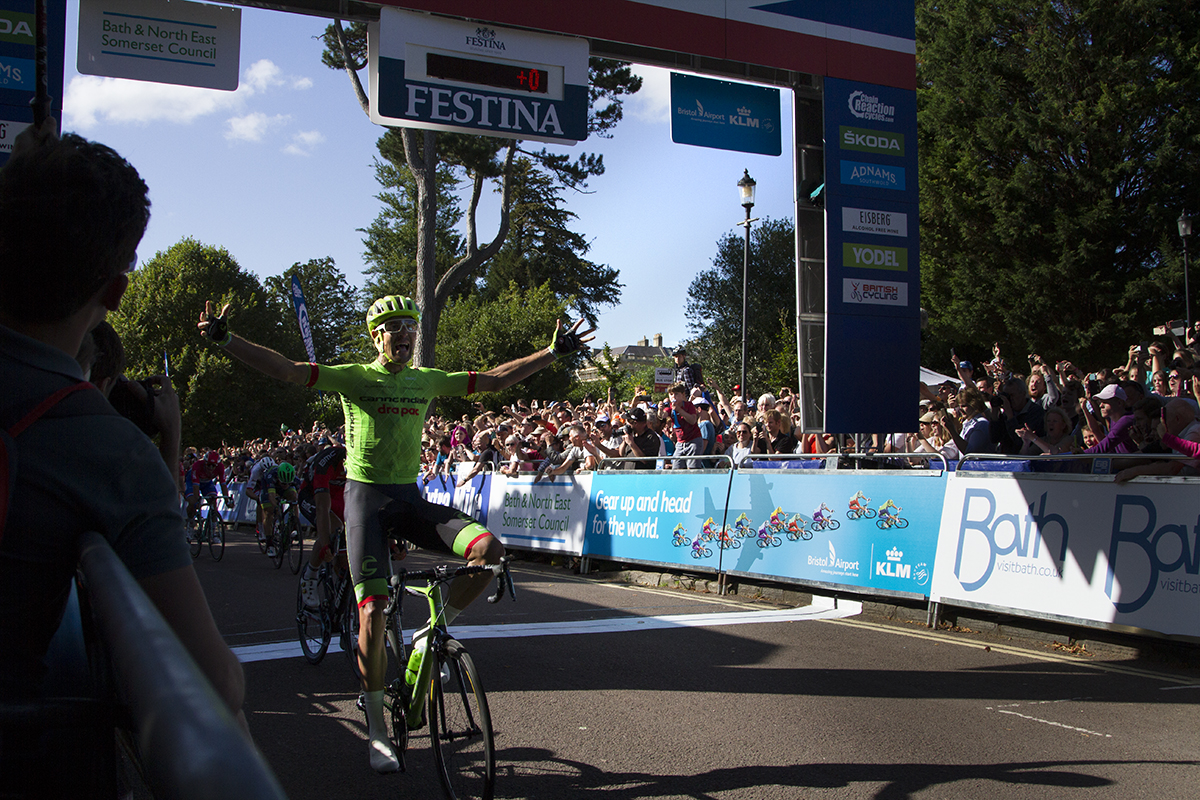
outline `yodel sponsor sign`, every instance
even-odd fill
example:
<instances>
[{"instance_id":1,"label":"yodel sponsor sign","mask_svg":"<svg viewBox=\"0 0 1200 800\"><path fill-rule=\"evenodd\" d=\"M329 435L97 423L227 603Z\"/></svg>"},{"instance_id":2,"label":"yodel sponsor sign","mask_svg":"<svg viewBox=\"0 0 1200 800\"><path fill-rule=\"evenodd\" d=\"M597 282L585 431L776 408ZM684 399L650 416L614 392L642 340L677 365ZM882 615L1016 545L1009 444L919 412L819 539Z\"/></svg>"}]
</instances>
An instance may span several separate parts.
<instances>
[{"instance_id":1,"label":"yodel sponsor sign","mask_svg":"<svg viewBox=\"0 0 1200 800\"><path fill-rule=\"evenodd\" d=\"M843 266L848 267L886 270L905 272L908 267L907 248L849 243L843 243Z\"/></svg>"}]
</instances>

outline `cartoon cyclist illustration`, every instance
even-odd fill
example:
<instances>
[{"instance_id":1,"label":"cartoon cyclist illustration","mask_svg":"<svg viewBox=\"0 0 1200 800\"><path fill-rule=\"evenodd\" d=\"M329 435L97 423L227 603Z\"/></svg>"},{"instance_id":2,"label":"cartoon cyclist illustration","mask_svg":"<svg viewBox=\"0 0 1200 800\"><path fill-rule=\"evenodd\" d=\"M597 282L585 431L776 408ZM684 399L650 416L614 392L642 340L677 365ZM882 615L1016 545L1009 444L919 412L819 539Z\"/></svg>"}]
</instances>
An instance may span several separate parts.
<instances>
[{"instance_id":1,"label":"cartoon cyclist illustration","mask_svg":"<svg viewBox=\"0 0 1200 800\"><path fill-rule=\"evenodd\" d=\"M825 515L828 513L832 513L832 509L823 503L821 503L820 508L813 512L812 517L814 525L820 524L822 525L826 523L828 519Z\"/></svg>"},{"instance_id":2,"label":"cartoon cyclist illustration","mask_svg":"<svg viewBox=\"0 0 1200 800\"><path fill-rule=\"evenodd\" d=\"M686 530L682 524L677 524L672 533L673 533L672 544L675 546L685 546L691 542Z\"/></svg>"},{"instance_id":3,"label":"cartoon cyclist illustration","mask_svg":"<svg viewBox=\"0 0 1200 800\"><path fill-rule=\"evenodd\" d=\"M709 517L702 526L701 536L700 538L704 541L712 541L717 538L716 524L713 518Z\"/></svg>"},{"instance_id":4,"label":"cartoon cyclist illustration","mask_svg":"<svg viewBox=\"0 0 1200 800\"><path fill-rule=\"evenodd\" d=\"M860 490L855 493L855 495L850 498L847 517L852 520L864 517L871 518L875 516L875 510L869 506L871 499Z\"/></svg>"},{"instance_id":5,"label":"cartoon cyclist illustration","mask_svg":"<svg viewBox=\"0 0 1200 800\"><path fill-rule=\"evenodd\" d=\"M753 525L746 513L742 513L734 520L734 530L737 536L744 538L753 534Z\"/></svg>"},{"instance_id":6,"label":"cartoon cyclist illustration","mask_svg":"<svg viewBox=\"0 0 1200 800\"><path fill-rule=\"evenodd\" d=\"M781 507L777 507L771 514L768 524L771 528L779 529L785 526L784 514Z\"/></svg>"},{"instance_id":7,"label":"cartoon cyclist illustration","mask_svg":"<svg viewBox=\"0 0 1200 800\"><path fill-rule=\"evenodd\" d=\"M897 505L889 498L884 504L879 507L878 512L881 520L891 520L896 517L897 517L902 508ZM894 512L888 510L894 508Z\"/></svg>"}]
</instances>

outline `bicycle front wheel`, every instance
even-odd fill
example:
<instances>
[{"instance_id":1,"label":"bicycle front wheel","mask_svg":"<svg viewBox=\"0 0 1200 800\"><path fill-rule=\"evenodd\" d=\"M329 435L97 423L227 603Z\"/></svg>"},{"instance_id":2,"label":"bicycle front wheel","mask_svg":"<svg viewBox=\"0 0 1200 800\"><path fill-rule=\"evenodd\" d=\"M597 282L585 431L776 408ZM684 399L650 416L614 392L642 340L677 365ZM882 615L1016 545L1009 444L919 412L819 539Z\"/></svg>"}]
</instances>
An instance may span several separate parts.
<instances>
[{"instance_id":1,"label":"bicycle front wheel","mask_svg":"<svg viewBox=\"0 0 1200 800\"><path fill-rule=\"evenodd\" d=\"M452 800L490 800L493 795L495 776L495 759L493 733L488 705L473 661L457 640L446 641L444 658L440 653L432 671L431 690L430 736L439 773L448 797ZM448 668L449 677L444 683L441 676L443 664Z\"/></svg>"},{"instance_id":2,"label":"bicycle front wheel","mask_svg":"<svg viewBox=\"0 0 1200 800\"><path fill-rule=\"evenodd\" d=\"M290 543L288 549L289 566L293 574L299 574L303 561L302 557L303 553L303 532L294 516L293 516L289 525L289 529Z\"/></svg>"},{"instance_id":3,"label":"bicycle front wheel","mask_svg":"<svg viewBox=\"0 0 1200 800\"><path fill-rule=\"evenodd\" d=\"M187 528L187 537L189 544L191 556L194 559L198 558L202 548L201 534L202 528L199 524L196 528Z\"/></svg>"},{"instance_id":4,"label":"bicycle front wheel","mask_svg":"<svg viewBox=\"0 0 1200 800\"><path fill-rule=\"evenodd\" d=\"M225 537L224 524L211 513L206 523L209 548L210 554L214 561L220 561L223 556L225 545Z\"/></svg>"},{"instance_id":5,"label":"bicycle front wheel","mask_svg":"<svg viewBox=\"0 0 1200 800\"><path fill-rule=\"evenodd\" d=\"M324 577L317 583L320 600L319 609L308 609L304 603L303 581L297 581L297 624L299 640L306 659L311 664L318 665L326 653L332 636L332 623L328 589Z\"/></svg>"}]
</instances>

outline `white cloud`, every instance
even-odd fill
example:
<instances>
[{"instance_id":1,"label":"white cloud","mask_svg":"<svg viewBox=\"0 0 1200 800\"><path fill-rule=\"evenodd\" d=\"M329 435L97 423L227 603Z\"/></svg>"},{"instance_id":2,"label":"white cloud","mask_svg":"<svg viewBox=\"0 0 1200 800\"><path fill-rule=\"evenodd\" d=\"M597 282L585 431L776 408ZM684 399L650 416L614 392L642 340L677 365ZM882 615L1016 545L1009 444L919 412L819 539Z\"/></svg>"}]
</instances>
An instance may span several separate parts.
<instances>
[{"instance_id":1,"label":"white cloud","mask_svg":"<svg viewBox=\"0 0 1200 800\"><path fill-rule=\"evenodd\" d=\"M292 76L285 78L279 67L269 60L261 59L243 70L238 89L234 92L94 76L75 76L70 82L64 94L64 127L84 131L103 123L144 125L154 122L189 124L202 117L225 111L244 109L248 99L273 87L287 86L295 90L306 90L314 84L310 78ZM230 120L231 132L226 134L226 138L245 138L235 132L245 124Z\"/></svg>"},{"instance_id":2,"label":"white cloud","mask_svg":"<svg viewBox=\"0 0 1200 800\"><path fill-rule=\"evenodd\" d=\"M241 106L242 98L239 93L199 88L93 76L77 76L72 79L65 92L64 105L64 126L72 129L87 130L102 122L117 124L145 124L162 121L186 125L200 117L233 107Z\"/></svg>"},{"instance_id":3,"label":"white cloud","mask_svg":"<svg viewBox=\"0 0 1200 800\"><path fill-rule=\"evenodd\" d=\"M269 116L261 112L254 112L243 116L230 118L227 122L227 130L224 137L229 140L240 140L254 142L260 141L270 128L286 124L291 118L286 115L279 115Z\"/></svg>"},{"instance_id":4,"label":"white cloud","mask_svg":"<svg viewBox=\"0 0 1200 800\"><path fill-rule=\"evenodd\" d=\"M626 100L626 110L633 118L649 123L670 123L670 70L643 66L636 66L633 71L643 78L643 86L639 92Z\"/></svg>"},{"instance_id":5,"label":"white cloud","mask_svg":"<svg viewBox=\"0 0 1200 800\"><path fill-rule=\"evenodd\" d=\"M273 86L284 84L280 68L268 59L262 59L247 67L243 72L241 84L247 86L254 91L264 91Z\"/></svg>"},{"instance_id":6,"label":"white cloud","mask_svg":"<svg viewBox=\"0 0 1200 800\"><path fill-rule=\"evenodd\" d=\"M293 155L304 156L311 156L315 147L325 141L325 136L318 131L305 131L299 132L293 135L292 142L283 149L283 152Z\"/></svg>"}]
</instances>

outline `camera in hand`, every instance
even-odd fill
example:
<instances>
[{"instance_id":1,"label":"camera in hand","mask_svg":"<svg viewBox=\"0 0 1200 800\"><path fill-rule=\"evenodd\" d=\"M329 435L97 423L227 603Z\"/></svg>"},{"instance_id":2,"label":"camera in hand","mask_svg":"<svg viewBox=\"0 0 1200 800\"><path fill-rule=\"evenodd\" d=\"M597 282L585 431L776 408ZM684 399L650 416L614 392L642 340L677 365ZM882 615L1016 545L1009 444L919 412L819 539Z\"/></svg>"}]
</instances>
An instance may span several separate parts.
<instances>
[{"instance_id":1,"label":"camera in hand","mask_svg":"<svg viewBox=\"0 0 1200 800\"><path fill-rule=\"evenodd\" d=\"M152 437L160 432L154 418L154 409L155 387L149 380L132 381L123 377L116 381L109 396L109 402L117 412L131 421L148 436ZM142 388L142 393L130 385L135 383Z\"/></svg>"}]
</instances>

